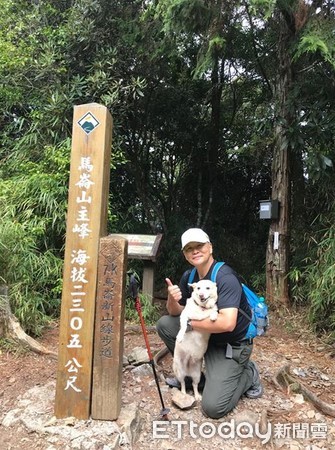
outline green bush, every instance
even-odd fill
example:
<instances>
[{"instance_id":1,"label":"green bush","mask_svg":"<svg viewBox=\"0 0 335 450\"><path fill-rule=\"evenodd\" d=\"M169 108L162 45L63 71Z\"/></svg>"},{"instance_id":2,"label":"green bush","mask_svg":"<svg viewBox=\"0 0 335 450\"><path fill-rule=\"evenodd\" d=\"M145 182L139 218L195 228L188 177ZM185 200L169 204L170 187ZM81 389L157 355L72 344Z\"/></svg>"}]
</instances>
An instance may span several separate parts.
<instances>
[{"instance_id":1,"label":"green bush","mask_svg":"<svg viewBox=\"0 0 335 450\"><path fill-rule=\"evenodd\" d=\"M26 332L36 336L41 334L43 328L49 321L52 316L58 316L60 300L62 260L49 250L39 251L36 245L36 238L30 230L23 225L14 222L3 220L0 224L0 271L3 282L9 286L9 292L10 304L13 312Z\"/></svg>"},{"instance_id":2,"label":"green bush","mask_svg":"<svg viewBox=\"0 0 335 450\"><path fill-rule=\"evenodd\" d=\"M143 294L139 294L139 298L141 306L142 315L146 325L155 325L156 321L160 318L159 309L157 305L153 304L151 298L147 295ZM135 300L131 298L127 298L125 308L125 319L132 323L140 324L139 315L135 307Z\"/></svg>"},{"instance_id":3,"label":"green bush","mask_svg":"<svg viewBox=\"0 0 335 450\"><path fill-rule=\"evenodd\" d=\"M0 223L0 281L9 287L10 304L13 312L27 333L35 336L41 334L44 325L48 323L51 317L58 317L60 306L61 281L63 263L62 256L63 237L65 232L66 205L67 189L67 162L69 151L68 142L56 148L46 147L43 154L43 164L29 162L11 179L6 179L0 175L0 214L2 219ZM64 162L63 173L59 160Z\"/></svg>"},{"instance_id":4,"label":"green bush","mask_svg":"<svg viewBox=\"0 0 335 450\"><path fill-rule=\"evenodd\" d=\"M335 236L335 226L332 222L328 228L318 231L309 241L310 246L309 257L304 261L306 265L302 268L293 268L290 273L290 278L292 286L292 294L296 303L303 304L309 308L309 312L308 316L309 320L314 327L316 331L330 333L335 340Z\"/></svg>"}]
</instances>

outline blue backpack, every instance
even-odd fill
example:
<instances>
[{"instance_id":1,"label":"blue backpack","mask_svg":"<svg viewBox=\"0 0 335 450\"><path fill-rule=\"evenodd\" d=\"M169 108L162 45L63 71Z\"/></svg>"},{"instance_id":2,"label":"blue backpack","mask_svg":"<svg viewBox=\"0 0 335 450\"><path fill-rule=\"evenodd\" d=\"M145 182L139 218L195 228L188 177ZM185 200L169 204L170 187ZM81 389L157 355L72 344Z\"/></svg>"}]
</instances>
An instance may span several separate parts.
<instances>
[{"instance_id":1,"label":"blue backpack","mask_svg":"<svg viewBox=\"0 0 335 450\"><path fill-rule=\"evenodd\" d=\"M247 300L252 313L251 317L241 309L239 307L239 310L250 322L246 335L244 339L253 339L254 337L263 335L266 331L269 325L268 312L268 308L263 297L258 297L255 292L254 292L244 284L241 282L243 291ZM219 270L225 263L223 262L217 262L214 266L211 275L211 281L216 282L216 277ZM192 283L194 279L196 271L196 268L193 268L189 274L188 283Z\"/></svg>"}]
</instances>

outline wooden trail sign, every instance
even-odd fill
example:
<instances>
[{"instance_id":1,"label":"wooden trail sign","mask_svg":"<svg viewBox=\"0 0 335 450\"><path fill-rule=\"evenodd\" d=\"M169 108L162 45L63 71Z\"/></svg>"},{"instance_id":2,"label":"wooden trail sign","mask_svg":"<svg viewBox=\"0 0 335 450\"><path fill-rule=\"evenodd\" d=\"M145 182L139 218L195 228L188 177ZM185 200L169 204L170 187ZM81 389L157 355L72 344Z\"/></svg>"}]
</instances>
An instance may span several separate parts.
<instances>
[{"instance_id":1,"label":"wooden trail sign","mask_svg":"<svg viewBox=\"0 0 335 450\"><path fill-rule=\"evenodd\" d=\"M98 280L96 310L95 327L93 374L92 403L92 418L99 420L117 420L121 407L124 331L125 291L127 264L127 251L128 243L126 239L119 236L109 236L100 239L100 246L98 268Z\"/></svg>"},{"instance_id":2,"label":"wooden trail sign","mask_svg":"<svg viewBox=\"0 0 335 450\"><path fill-rule=\"evenodd\" d=\"M106 107L93 103L74 107L73 128L66 236L64 263L59 345L58 366L55 405L55 414L57 418L73 416L79 419L88 419L90 414L94 324L99 244L100 238L106 235L110 166L112 126L112 118Z\"/></svg>"},{"instance_id":3,"label":"wooden trail sign","mask_svg":"<svg viewBox=\"0 0 335 450\"><path fill-rule=\"evenodd\" d=\"M162 237L162 234L154 235L130 234L118 234L128 240L128 259L139 259L144 260L143 277L142 292L150 297L153 305L154 301L154 284L155 264Z\"/></svg>"}]
</instances>

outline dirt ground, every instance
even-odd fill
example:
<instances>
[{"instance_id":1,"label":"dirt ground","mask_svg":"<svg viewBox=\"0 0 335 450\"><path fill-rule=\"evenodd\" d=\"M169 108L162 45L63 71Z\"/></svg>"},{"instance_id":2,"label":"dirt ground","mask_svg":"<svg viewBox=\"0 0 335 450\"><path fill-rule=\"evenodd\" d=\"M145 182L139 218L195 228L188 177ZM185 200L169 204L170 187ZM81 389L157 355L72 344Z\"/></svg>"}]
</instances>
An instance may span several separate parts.
<instances>
[{"instance_id":1,"label":"dirt ground","mask_svg":"<svg viewBox=\"0 0 335 450\"><path fill-rule=\"evenodd\" d=\"M312 335L303 324L292 317L272 319L267 336L259 338L255 341L253 358L258 364L265 391L262 399L252 400L245 398L241 399L236 410L220 421L209 420L202 415L199 405L187 410L180 410L171 402L171 390L161 382L162 392L165 404L170 410L167 425L157 425L161 408L158 392L152 375L145 375L140 379L132 373L131 368L124 369L122 401L124 405L136 402L144 419L140 438L133 445L133 450L150 449L185 449L206 448L253 450L260 448L286 448L297 450L335 449L335 418L316 409L309 401L305 401L302 396L289 390L278 389L273 381L275 375L281 367L289 363L292 375L321 399L335 408L335 349ZM57 362L55 358L28 352L10 352L2 349L0 356L0 423L6 413L15 408L18 397L33 387L42 386L56 379ZM22 424L14 427L6 428L0 425L0 450L16 450L30 448L45 450L51 448L43 435L28 432ZM218 431L220 427L232 420L254 422L258 417L269 422L271 426L271 439L266 442L257 433L247 437L241 434L223 438ZM126 356L135 347L146 347L141 330L126 326L124 342ZM54 323L39 340L47 347L56 351L58 346L58 324ZM171 358L168 354L159 363L158 373L161 378L171 374ZM149 336L151 348L154 354L163 347L155 331L150 331ZM193 425L192 431L189 425L190 421Z\"/></svg>"}]
</instances>

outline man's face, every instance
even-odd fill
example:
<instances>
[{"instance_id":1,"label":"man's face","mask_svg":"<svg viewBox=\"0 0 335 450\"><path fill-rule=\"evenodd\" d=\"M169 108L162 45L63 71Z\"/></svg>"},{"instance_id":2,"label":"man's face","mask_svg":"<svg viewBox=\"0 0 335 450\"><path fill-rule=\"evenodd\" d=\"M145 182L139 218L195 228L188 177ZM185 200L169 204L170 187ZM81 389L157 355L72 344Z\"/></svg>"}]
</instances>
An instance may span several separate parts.
<instances>
[{"instance_id":1,"label":"man's face","mask_svg":"<svg viewBox=\"0 0 335 450\"><path fill-rule=\"evenodd\" d=\"M192 242L187 244L183 250L184 255L186 259L190 264L194 266L198 266L207 263L211 257L212 253L212 245L209 243L202 243Z\"/></svg>"}]
</instances>

